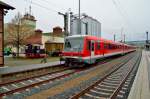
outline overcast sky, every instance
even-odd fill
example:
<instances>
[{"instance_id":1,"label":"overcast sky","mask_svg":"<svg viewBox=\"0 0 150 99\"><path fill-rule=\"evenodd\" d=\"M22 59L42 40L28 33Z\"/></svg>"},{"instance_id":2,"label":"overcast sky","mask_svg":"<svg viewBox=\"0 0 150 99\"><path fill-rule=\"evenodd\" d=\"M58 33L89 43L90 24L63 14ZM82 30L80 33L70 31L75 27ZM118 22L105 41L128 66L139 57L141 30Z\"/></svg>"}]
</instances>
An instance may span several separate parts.
<instances>
[{"instance_id":1,"label":"overcast sky","mask_svg":"<svg viewBox=\"0 0 150 99\"><path fill-rule=\"evenodd\" d=\"M150 5L150 0L81 0L81 13L85 13L90 16L97 19L97 20L101 22L102 26L102 37L108 39L113 39L113 35L116 34L116 39L119 40L121 39L121 30L126 36L126 40L145 40L146 36L146 31L150 31L150 11L149 13ZM18 11L24 14L26 8L26 11L29 11L29 7L31 4L32 8L32 12L35 17L36 17L37 23L37 29L41 29L45 32L50 32L54 26L59 26L63 27L63 17L57 14L58 11L62 12L66 12L71 7L71 11L77 14L78 12L78 0L2 0L16 8L15 10L9 11L7 15L5 17L5 23L10 22L10 21ZM41 6L36 6L39 5Z\"/></svg>"}]
</instances>

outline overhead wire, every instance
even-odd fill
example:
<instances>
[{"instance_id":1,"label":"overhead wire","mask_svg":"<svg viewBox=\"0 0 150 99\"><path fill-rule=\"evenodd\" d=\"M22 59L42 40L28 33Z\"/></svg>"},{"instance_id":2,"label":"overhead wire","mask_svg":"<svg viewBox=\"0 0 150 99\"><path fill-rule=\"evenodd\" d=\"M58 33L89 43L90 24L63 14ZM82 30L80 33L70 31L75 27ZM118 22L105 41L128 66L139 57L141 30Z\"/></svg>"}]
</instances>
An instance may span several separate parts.
<instances>
[{"instance_id":1,"label":"overhead wire","mask_svg":"<svg viewBox=\"0 0 150 99\"><path fill-rule=\"evenodd\" d=\"M126 19L131 27L132 27L133 30L135 30L135 29L132 24L132 22L131 22L128 14L126 10L122 7L119 7L123 9L122 10L124 13L124 17L125 15ZM121 5L120 1L118 0L116 1L120 4L118 5Z\"/></svg>"},{"instance_id":2,"label":"overhead wire","mask_svg":"<svg viewBox=\"0 0 150 99\"><path fill-rule=\"evenodd\" d=\"M49 11L50 13L50 11L55 12L57 12L58 14L59 11L53 9L42 5L31 0L23 0L29 3L37 6L45 9Z\"/></svg>"},{"instance_id":3,"label":"overhead wire","mask_svg":"<svg viewBox=\"0 0 150 99\"><path fill-rule=\"evenodd\" d=\"M59 9L62 8L60 9L66 10L64 7L59 4L59 5L52 2L48 0L42 0L42 1L47 3L50 4L55 7L59 7Z\"/></svg>"},{"instance_id":4,"label":"overhead wire","mask_svg":"<svg viewBox=\"0 0 150 99\"><path fill-rule=\"evenodd\" d=\"M117 2L115 0L112 0L113 3L120 14L124 20L126 25L127 24L132 31L133 33L135 30L130 20L129 20L129 17L128 14L126 12L123 7L118 6L122 4L117 0ZM117 3L118 2L118 3Z\"/></svg>"}]
</instances>

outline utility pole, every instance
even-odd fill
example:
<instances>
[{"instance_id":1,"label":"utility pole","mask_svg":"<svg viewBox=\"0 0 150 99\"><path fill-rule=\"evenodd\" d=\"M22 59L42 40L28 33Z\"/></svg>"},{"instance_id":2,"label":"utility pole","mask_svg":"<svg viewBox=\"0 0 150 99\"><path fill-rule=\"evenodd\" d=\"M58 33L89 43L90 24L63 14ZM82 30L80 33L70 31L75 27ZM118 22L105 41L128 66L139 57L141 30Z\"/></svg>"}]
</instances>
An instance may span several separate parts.
<instances>
[{"instance_id":1,"label":"utility pole","mask_svg":"<svg viewBox=\"0 0 150 99\"><path fill-rule=\"evenodd\" d=\"M123 28L121 28L121 42L123 42Z\"/></svg>"},{"instance_id":2,"label":"utility pole","mask_svg":"<svg viewBox=\"0 0 150 99\"><path fill-rule=\"evenodd\" d=\"M73 31L72 32L73 26L72 28L73 22L73 12L70 12L70 35L74 34L72 33Z\"/></svg>"},{"instance_id":3,"label":"utility pole","mask_svg":"<svg viewBox=\"0 0 150 99\"><path fill-rule=\"evenodd\" d=\"M80 19L80 0L79 1L79 21Z\"/></svg>"},{"instance_id":4,"label":"utility pole","mask_svg":"<svg viewBox=\"0 0 150 99\"><path fill-rule=\"evenodd\" d=\"M60 12L58 12L58 14L63 16L64 18L64 33L65 31L64 35L65 37L68 36L68 13L67 12L64 14Z\"/></svg>"},{"instance_id":5,"label":"utility pole","mask_svg":"<svg viewBox=\"0 0 150 99\"><path fill-rule=\"evenodd\" d=\"M114 33L114 41L116 41L116 35Z\"/></svg>"},{"instance_id":6,"label":"utility pole","mask_svg":"<svg viewBox=\"0 0 150 99\"><path fill-rule=\"evenodd\" d=\"M146 31L146 35L147 39L146 38L146 43L148 43L148 31Z\"/></svg>"},{"instance_id":7,"label":"utility pole","mask_svg":"<svg viewBox=\"0 0 150 99\"><path fill-rule=\"evenodd\" d=\"M81 34L81 26L80 13L80 0L79 1L79 10L78 8L79 12L79 16L78 27L78 31L79 33L77 34Z\"/></svg>"},{"instance_id":8,"label":"utility pole","mask_svg":"<svg viewBox=\"0 0 150 99\"><path fill-rule=\"evenodd\" d=\"M124 44L125 42L125 33L124 35Z\"/></svg>"}]
</instances>

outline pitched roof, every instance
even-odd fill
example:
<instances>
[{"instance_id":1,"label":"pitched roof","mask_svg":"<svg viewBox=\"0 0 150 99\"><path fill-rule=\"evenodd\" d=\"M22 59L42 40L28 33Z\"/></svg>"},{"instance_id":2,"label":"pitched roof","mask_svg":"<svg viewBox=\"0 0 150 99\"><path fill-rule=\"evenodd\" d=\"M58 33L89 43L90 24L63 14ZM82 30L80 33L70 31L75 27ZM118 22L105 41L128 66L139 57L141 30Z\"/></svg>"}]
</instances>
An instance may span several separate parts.
<instances>
[{"instance_id":1,"label":"pitched roof","mask_svg":"<svg viewBox=\"0 0 150 99\"><path fill-rule=\"evenodd\" d=\"M13 9L11 10L15 9L15 8L1 1L0 2L0 6L5 9L10 10L8 9Z\"/></svg>"},{"instance_id":2,"label":"pitched roof","mask_svg":"<svg viewBox=\"0 0 150 99\"><path fill-rule=\"evenodd\" d=\"M26 39L26 44L38 44L42 45L42 35L38 34L33 34L35 35L32 35Z\"/></svg>"},{"instance_id":3,"label":"pitched roof","mask_svg":"<svg viewBox=\"0 0 150 99\"><path fill-rule=\"evenodd\" d=\"M53 34L53 32L49 32L41 34L44 36L49 36L60 37L64 37L64 32L63 32L59 34Z\"/></svg>"}]
</instances>

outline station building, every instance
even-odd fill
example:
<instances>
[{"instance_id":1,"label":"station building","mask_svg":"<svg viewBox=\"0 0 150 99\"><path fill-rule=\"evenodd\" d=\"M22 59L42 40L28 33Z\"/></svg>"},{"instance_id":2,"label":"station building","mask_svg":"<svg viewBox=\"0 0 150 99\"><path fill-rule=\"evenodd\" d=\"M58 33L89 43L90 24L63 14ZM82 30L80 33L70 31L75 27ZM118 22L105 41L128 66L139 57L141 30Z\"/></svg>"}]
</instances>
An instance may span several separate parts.
<instances>
[{"instance_id":1,"label":"station building","mask_svg":"<svg viewBox=\"0 0 150 99\"><path fill-rule=\"evenodd\" d=\"M63 32L61 27L57 26L53 28L53 32L45 33L43 33L42 40L43 47L48 51L51 52L56 51L60 50L58 51L62 51L64 46L64 32Z\"/></svg>"},{"instance_id":2,"label":"station building","mask_svg":"<svg viewBox=\"0 0 150 99\"><path fill-rule=\"evenodd\" d=\"M28 28L29 26L31 33L30 31L30 35L28 32L24 40L22 41L24 42L20 42L19 49L19 53L25 53L25 50L27 46L25 46L30 44L32 44L30 45L36 46L41 49L46 49L48 51L54 51L58 50L62 51L63 50L64 38L64 33L61 27L58 26L54 27L52 32L44 33L43 32L41 29L36 29L36 21L37 21L35 17L31 14L31 11L27 12L26 12L21 19L21 24L25 24L26 28ZM5 32L5 38L4 38L6 42L5 43L5 47L7 48L11 48L13 52L17 52L17 50L16 46L13 45L11 40L13 39L8 39L9 33ZM9 28L9 25L14 25L15 28L17 26L14 24L6 23L5 25L5 29ZM22 35L21 33L20 35Z\"/></svg>"}]
</instances>

